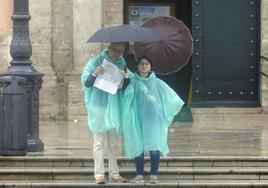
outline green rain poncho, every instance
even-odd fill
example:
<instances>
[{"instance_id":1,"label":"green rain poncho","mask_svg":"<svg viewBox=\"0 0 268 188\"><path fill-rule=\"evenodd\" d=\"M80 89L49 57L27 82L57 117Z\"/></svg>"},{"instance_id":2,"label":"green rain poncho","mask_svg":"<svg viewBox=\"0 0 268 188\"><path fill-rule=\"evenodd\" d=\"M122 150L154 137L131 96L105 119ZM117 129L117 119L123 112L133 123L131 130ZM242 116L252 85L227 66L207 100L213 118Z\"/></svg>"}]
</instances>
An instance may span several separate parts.
<instances>
[{"instance_id":1,"label":"green rain poncho","mask_svg":"<svg viewBox=\"0 0 268 188\"><path fill-rule=\"evenodd\" d=\"M133 158L138 156L142 153L154 150L159 150L165 157L169 152L167 141L168 135L168 128L171 124L175 115L180 111L184 103L176 93L164 82L156 77L152 72L148 78L142 78L136 72L134 76L131 80L129 85L124 92L124 106L123 119L124 123L123 128L123 133L126 157Z\"/></svg>"},{"instance_id":2,"label":"green rain poncho","mask_svg":"<svg viewBox=\"0 0 268 188\"><path fill-rule=\"evenodd\" d=\"M126 63L122 56L121 58L115 61L108 57L108 49L104 49L102 53L96 57L92 58L87 64L84 69L82 73L81 80L85 94L85 102L88 114L88 125L90 129L93 133L103 133L110 129L120 127L120 108L122 97L122 92L120 91L113 95L99 89L95 87L85 87L85 83L90 73L91 73L99 66L100 66L105 58L116 65L119 69L124 70Z\"/></svg>"}]
</instances>

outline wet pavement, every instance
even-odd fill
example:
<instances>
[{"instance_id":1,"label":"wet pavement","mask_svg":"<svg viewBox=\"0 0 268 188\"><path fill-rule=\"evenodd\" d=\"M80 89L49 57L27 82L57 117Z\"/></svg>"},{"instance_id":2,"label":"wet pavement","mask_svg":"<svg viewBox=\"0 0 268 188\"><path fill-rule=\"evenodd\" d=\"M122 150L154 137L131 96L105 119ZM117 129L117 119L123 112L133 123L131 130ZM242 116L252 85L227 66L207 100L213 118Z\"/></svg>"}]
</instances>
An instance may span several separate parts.
<instances>
[{"instance_id":1,"label":"wet pavement","mask_svg":"<svg viewBox=\"0 0 268 188\"><path fill-rule=\"evenodd\" d=\"M232 114L208 113L206 114L193 114L194 122L190 123L176 122L169 128L169 146L170 152L169 157L184 156L268 156L268 114L248 113L250 114ZM44 142L45 148L44 152L38 152L34 153L28 152L27 156L57 156L83 157L92 156L92 136L87 126L87 122L73 120L75 121L54 121L50 122L44 121L40 121L40 139ZM122 138L119 139L118 150L119 156L123 156Z\"/></svg>"}]
</instances>

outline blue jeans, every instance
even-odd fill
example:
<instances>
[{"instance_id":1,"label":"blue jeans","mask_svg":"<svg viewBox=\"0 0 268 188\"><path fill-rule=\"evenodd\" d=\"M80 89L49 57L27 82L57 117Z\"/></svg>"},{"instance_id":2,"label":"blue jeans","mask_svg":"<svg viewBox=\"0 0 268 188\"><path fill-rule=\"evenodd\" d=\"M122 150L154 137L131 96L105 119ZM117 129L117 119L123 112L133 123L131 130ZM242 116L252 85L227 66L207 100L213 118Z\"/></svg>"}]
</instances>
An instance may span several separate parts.
<instances>
[{"instance_id":1,"label":"blue jeans","mask_svg":"<svg viewBox=\"0 0 268 188\"><path fill-rule=\"evenodd\" d=\"M151 168L150 175L157 175L158 173L159 164L160 158L160 152L158 151L150 151L150 156ZM141 155L135 158L135 163L137 175L142 175L143 177L144 173L144 153L141 154Z\"/></svg>"}]
</instances>

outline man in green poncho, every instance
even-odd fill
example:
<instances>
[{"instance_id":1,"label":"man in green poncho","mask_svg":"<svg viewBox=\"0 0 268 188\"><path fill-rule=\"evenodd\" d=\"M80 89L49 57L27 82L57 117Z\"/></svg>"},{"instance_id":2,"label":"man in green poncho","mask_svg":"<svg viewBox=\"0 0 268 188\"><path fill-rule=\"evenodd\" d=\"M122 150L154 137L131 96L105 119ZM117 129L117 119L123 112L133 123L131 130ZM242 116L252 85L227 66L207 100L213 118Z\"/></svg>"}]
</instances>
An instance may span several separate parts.
<instances>
[{"instance_id":1,"label":"man in green poncho","mask_svg":"<svg viewBox=\"0 0 268 188\"><path fill-rule=\"evenodd\" d=\"M107 151L109 162L109 179L114 182L121 183L126 182L126 179L119 175L119 169L117 164L116 149L117 142L116 133L116 129L119 129L121 121L120 118L120 107L122 103L122 90L128 85L129 81L127 77L127 73L124 73L124 79L119 85L115 94L111 94L94 86L97 77L104 74L106 70L103 66L103 62L109 62L113 67L114 65L121 71L125 71L126 63L122 55L124 48L124 43L111 43L109 47L103 50L102 53L89 60L82 73L81 80L85 94L85 99L88 115L88 125L93 134L93 140L94 144L93 148L94 164L94 175L97 184L105 184L105 174L103 150L105 140L106 142L108 151Z\"/></svg>"}]
</instances>

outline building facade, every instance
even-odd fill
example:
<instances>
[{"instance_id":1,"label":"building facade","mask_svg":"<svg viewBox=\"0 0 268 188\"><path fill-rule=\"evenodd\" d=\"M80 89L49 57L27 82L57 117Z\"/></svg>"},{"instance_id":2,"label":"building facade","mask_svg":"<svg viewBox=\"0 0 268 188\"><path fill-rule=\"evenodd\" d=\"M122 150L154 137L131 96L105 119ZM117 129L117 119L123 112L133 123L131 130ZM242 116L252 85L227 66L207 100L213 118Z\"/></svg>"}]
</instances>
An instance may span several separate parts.
<instances>
[{"instance_id":1,"label":"building facade","mask_svg":"<svg viewBox=\"0 0 268 188\"><path fill-rule=\"evenodd\" d=\"M31 58L34 67L40 72L45 74L40 92L40 120L86 120L86 114L82 88L80 82L80 76L83 68L89 59L101 51L104 44L86 43L89 37L98 29L125 23L134 24L140 23L147 17L159 15L171 15L183 21L191 29L194 41L194 51L190 63L177 73L162 78L178 92L191 108L194 113L211 112L218 111L232 113L247 113L251 112L262 113L268 113L268 78L259 75L259 70L268 74L268 61L260 61L260 56L268 57L268 10L268 2L263 0L212 0L194 0L190 1L184 0L88 0L30 0L30 34L33 50L33 54ZM5 11L0 11L0 72L5 71L10 64L9 48L12 37L12 23L10 19L12 12L12 2L8 0L1 1ZM129 49L125 56L130 66L133 60L133 55Z\"/></svg>"}]
</instances>

